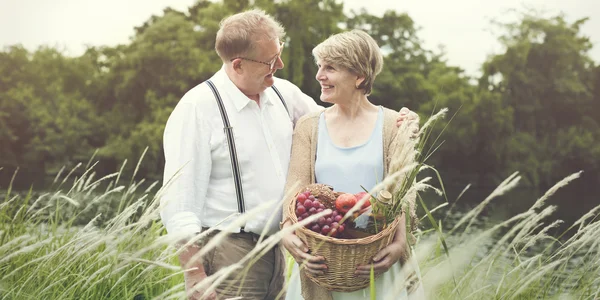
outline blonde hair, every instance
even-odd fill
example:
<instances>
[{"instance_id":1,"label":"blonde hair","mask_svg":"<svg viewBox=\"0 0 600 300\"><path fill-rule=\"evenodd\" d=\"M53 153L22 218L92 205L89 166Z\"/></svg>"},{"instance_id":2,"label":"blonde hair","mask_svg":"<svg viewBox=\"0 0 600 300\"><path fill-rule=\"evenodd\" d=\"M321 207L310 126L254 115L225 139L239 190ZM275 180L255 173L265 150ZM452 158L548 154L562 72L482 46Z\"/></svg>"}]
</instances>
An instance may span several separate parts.
<instances>
[{"instance_id":1,"label":"blonde hair","mask_svg":"<svg viewBox=\"0 0 600 300\"><path fill-rule=\"evenodd\" d=\"M357 29L333 35L315 47L312 52L315 60L322 60L328 63L344 67L354 74L365 78L357 88L363 90L366 95L370 94L372 89L373 83L376 77L381 71L383 67L383 57L379 48L376 42L370 35L363 31Z\"/></svg>"},{"instance_id":2,"label":"blonde hair","mask_svg":"<svg viewBox=\"0 0 600 300\"><path fill-rule=\"evenodd\" d=\"M223 61L228 61L236 57L254 54L255 48L255 42L263 38L268 40L281 39L285 36L285 31L282 25L271 16L267 14L262 10L254 9L227 17L221 21L219 29L216 36L215 50Z\"/></svg>"}]
</instances>

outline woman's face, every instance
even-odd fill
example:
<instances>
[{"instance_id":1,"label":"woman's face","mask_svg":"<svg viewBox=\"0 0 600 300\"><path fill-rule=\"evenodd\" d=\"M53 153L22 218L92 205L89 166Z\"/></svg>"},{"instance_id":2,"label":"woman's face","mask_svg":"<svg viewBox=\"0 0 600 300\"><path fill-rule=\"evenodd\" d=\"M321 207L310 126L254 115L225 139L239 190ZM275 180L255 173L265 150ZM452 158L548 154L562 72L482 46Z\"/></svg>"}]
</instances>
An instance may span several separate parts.
<instances>
[{"instance_id":1,"label":"woman's face","mask_svg":"<svg viewBox=\"0 0 600 300\"><path fill-rule=\"evenodd\" d=\"M356 88L362 80L355 74L343 67L320 60L317 60L318 71L316 75L316 80L321 84L321 91L320 100L326 102L334 104L344 103L350 101L356 93L362 93L362 91Z\"/></svg>"}]
</instances>

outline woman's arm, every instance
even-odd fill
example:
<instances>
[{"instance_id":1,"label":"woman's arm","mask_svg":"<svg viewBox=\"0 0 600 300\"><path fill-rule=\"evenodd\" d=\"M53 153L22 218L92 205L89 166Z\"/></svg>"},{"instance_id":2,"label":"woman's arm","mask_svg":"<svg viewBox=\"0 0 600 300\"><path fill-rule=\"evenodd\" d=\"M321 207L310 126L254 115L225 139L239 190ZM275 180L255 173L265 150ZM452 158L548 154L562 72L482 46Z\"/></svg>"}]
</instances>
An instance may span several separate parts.
<instances>
[{"instance_id":1,"label":"woman's arm","mask_svg":"<svg viewBox=\"0 0 600 300\"><path fill-rule=\"evenodd\" d=\"M312 125L310 117L304 117L299 120L294 131L292 145L290 161L288 171L286 185L284 190L283 219L283 223L287 222L289 218L287 209L290 202L299 190L311 183L311 165L312 161L311 156L312 143L311 145Z\"/></svg>"},{"instance_id":2,"label":"woman's arm","mask_svg":"<svg viewBox=\"0 0 600 300\"><path fill-rule=\"evenodd\" d=\"M312 131L312 119L308 117L299 120L296 126L293 137L291 157L285 191L285 197L283 207L283 217L282 228L291 226L288 211L288 206L298 191L311 183L311 166L312 162L311 155L312 146L311 141ZM323 274L327 267L324 263L324 258L319 256L313 256L308 253L309 249L294 233L285 236L282 240L282 244L300 265L304 264L305 270L316 275Z\"/></svg>"}]
</instances>

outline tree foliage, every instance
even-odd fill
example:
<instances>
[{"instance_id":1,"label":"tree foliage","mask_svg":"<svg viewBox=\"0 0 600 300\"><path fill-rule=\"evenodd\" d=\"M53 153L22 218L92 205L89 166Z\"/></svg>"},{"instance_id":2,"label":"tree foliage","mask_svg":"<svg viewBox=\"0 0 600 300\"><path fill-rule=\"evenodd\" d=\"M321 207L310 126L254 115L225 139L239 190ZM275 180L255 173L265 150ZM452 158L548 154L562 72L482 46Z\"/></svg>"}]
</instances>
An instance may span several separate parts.
<instances>
[{"instance_id":1,"label":"tree foliage","mask_svg":"<svg viewBox=\"0 0 600 300\"><path fill-rule=\"evenodd\" d=\"M384 70L376 80L371 98L375 103L396 109L406 106L425 117L437 108L448 107L454 119L443 121L438 130L448 125L443 135L444 142L431 161L450 183L492 185L516 170L522 171L531 186L544 187L577 170L584 170L588 182L600 181L600 105L600 69L588 54L593 44L579 31L586 18L570 23L562 16L545 18L532 14L522 14L518 22L499 25L503 33L499 38L505 48L502 52L492 56L482 65L481 78L469 78L460 68L447 64L443 52L424 48L417 25L408 14L390 11L378 17L363 10L344 14L342 3L332 0L283 1L265 0L226 0L219 2L201 0L183 12L169 8L137 27L129 43L112 47L91 47L80 57L68 57L56 49L43 47L31 52L20 46L10 46L0 52L0 165L6 169L0 176L10 176L10 169L18 168L38 178L56 174L63 165L69 167L86 160L98 149L100 173L116 172L125 159L134 161L149 147L139 176L160 178L163 164L162 137L165 122L176 103L188 89L208 78L221 67L221 62L214 50L214 39L221 19L233 13L255 7L262 8L282 22L287 32L283 57L285 67L277 75L293 82L316 100L321 90L315 78L316 68L312 55L313 47L332 34L354 28L365 30L376 39L385 55ZM31 177L20 177L30 182Z\"/></svg>"}]
</instances>

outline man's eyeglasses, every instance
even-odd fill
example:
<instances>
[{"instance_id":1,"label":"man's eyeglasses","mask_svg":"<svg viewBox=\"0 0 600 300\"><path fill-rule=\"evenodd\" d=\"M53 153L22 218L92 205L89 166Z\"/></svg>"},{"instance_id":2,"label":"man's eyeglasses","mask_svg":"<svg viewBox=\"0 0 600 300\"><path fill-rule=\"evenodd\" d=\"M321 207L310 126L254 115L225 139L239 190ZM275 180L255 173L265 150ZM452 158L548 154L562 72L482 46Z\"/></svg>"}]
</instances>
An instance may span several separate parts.
<instances>
[{"instance_id":1,"label":"man's eyeglasses","mask_svg":"<svg viewBox=\"0 0 600 300\"><path fill-rule=\"evenodd\" d=\"M264 64L268 66L269 66L270 70L273 70L277 61L281 56L284 46L284 42L280 42L280 48L279 52L274 59L269 62L266 62L252 59L243 57L239 57L233 58L229 61L232 61L236 59L239 59L246 60L258 63Z\"/></svg>"}]
</instances>

